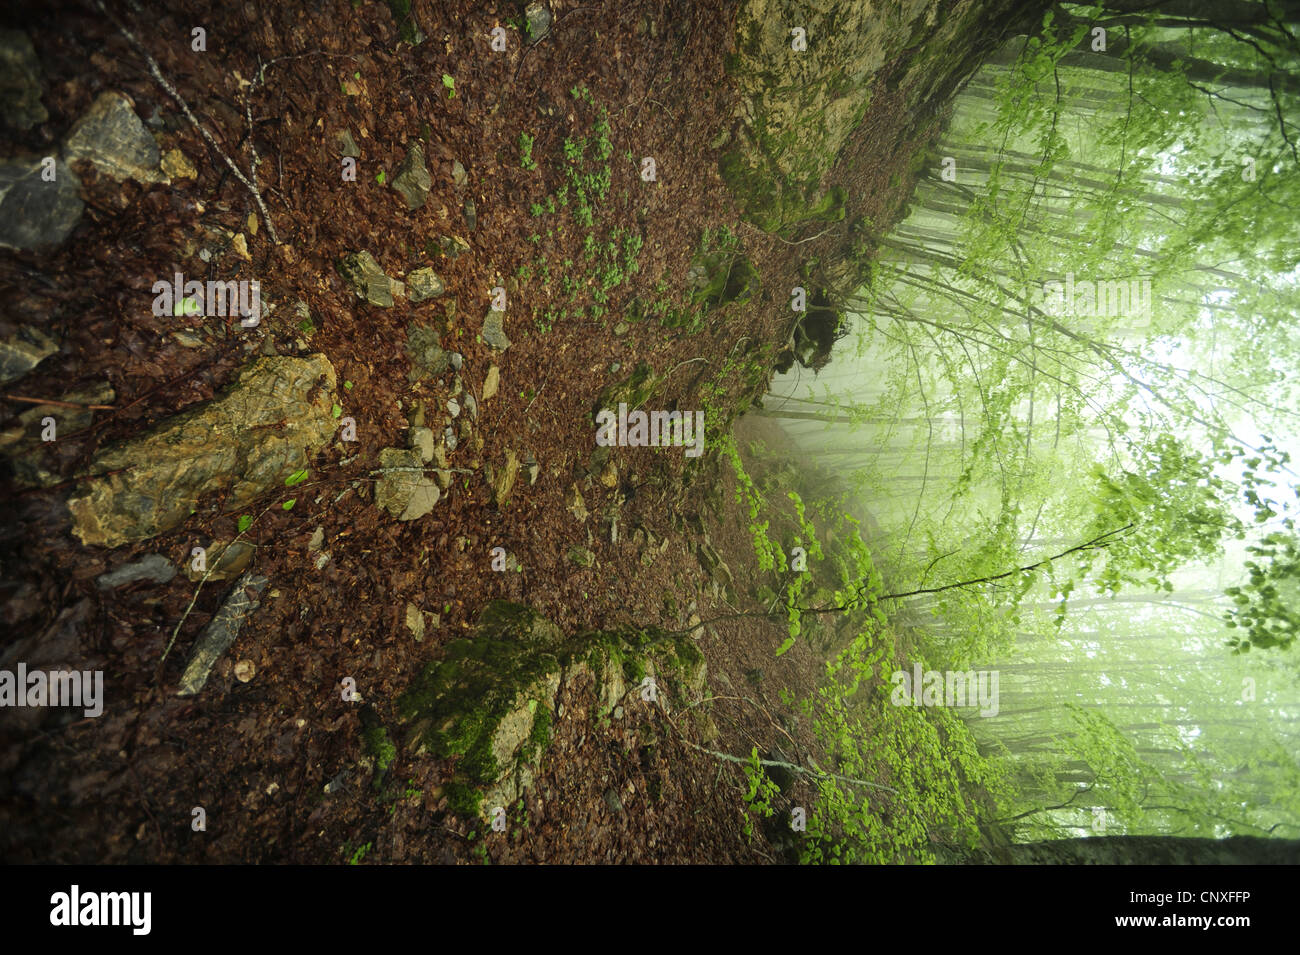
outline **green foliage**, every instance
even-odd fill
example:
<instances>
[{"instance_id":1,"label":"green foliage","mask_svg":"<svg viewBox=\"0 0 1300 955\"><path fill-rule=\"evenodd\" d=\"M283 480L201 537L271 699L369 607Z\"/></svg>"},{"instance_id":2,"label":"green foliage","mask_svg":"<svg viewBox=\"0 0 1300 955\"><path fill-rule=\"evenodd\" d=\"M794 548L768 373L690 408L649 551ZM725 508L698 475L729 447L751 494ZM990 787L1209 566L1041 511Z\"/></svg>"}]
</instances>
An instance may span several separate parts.
<instances>
[{"instance_id":1,"label":"green foliage","mask_svg":"<svg viewBox=\"0 0 1300 955\"><path fill-rule=\"evenodd\" d=\"M442 76L442 82L444 86L448 91L448 98L455 98L455 82L454 77L445 73Z\"/></svg>"},{"instance_id":2,"label":"green foliage","mask_svg":"<svg viewBox=\"0 0 1300 955\"><path fill-rule=\"evenodd\" d=\"M751 759L744 767L747 789L743 797L747 808L747 812L744 830L747 837L752 837L754 833L753 817L768 819L775 814L773 803L780 795L778 786L770 779L760 761L756 745L751 751Z\"/></svg>"},{"instance_id":3,"label":"green foliage","mask_svg":"<svg viewBox=\"0 0 1300 955\"><path fill-rule=\"evenodd\" d=\"M532 149L534 142L534 138L522 130L519 137L520 159L520 164L523 169L530 171L537 169L537 164L532 156Z\"/></svg>"}]
</instances>

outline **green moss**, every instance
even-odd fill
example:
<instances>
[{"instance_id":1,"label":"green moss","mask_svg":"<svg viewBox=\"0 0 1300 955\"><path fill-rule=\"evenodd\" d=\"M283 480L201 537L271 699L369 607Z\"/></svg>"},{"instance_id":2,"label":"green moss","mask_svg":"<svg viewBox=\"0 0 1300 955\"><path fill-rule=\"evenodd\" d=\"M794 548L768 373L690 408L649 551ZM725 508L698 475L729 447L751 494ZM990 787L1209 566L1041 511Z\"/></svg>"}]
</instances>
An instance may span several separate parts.
<instances>
[{"instance_id":1,"label":"green moss","mask_svg":"<svg viewBox=\"0 0 1300 955\"><path fill-rule=\"evenodd\" d=\"M470 817L476 817L479 813L482 801L482 793L478 790L462 783L453 781L447 788L448 805L451 811L459 815Z\"/></svg>"},{"instance_id":2,"label":"green moss","mask_svg":"<svg viewBox=\"0 0 1300 955\"><path fill-rule=\"evenodd\" d=\"M380 725L368 728L364 732L364 739L366 751L374 758L377 772L384 773L396 758L396 748L390 738L386 728Z\"/></svg>"}]
</instances>

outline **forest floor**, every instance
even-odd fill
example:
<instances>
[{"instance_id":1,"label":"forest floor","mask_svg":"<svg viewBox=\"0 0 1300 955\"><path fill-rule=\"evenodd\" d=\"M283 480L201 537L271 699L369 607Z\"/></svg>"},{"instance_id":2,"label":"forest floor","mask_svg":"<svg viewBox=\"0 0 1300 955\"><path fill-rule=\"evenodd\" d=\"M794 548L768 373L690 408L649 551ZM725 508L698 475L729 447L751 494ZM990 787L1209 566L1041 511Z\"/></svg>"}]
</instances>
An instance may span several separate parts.
<instances>
[{"instance_id":1,"label":"forest floor","mask_svg":"<svg viewBox=\"0 0 1300 955\"><path fill-rule=\"evenodd\" d=\"M551 35L528 46L506 5L441 6L412 47L383 3L206 7L184 0L125 20L227 154L247 170L251 114L260 185L283 244L273 244L250 196L186 121L110 23L74 4L58 12L66 28L32 37L49 81L50 122L8 149L40 149L105 90L120 90L196 168L198 177L145 186L86 175L87 215L69 241L50 254L0 256L0 287L13 312L60 325L65 345L9 392L42 399L111 384L112 407L47 451L49 467L70 482L96 451L217 394L252 355L325 353L337 371L346 414L357 421L357 444L331 443L301 485L237 511L208 500L176 531L108 553L73 541L55 491L16 491L3 535L3 624L10 638L73 639L79 668L106 671L106 710L97 720L10 710L0 722L0 851L8 862L763 862L781 858L762 834L746 837L742 772L695 747L736 754L813 744L778 692L811 693L822 662L805 644L776 659L782 629L745 619L719 622L702 633L716 738L635 700L620 720L595 724L574 699L507 834L446 813L446 763L399 752L379 790L363 747L359 708L340 700L339 680L352 675L367 704L385 718L413 676L496 597L526 602L569 632L629 625L681 628L690 618L761 609L752 593L760 577L728 464L667 449L615 448L608 462L595 461L591 412L601 392L643 361L656 371L663 406L737 413L762 394L791 322L789 298L801 261L831 251L859 215L885 227L902 213L920 136L882 88L832 176L850 195L845 223L771 237L743 223L715 169L736 109L723 68L732 4L704 2L667 15L658 3L555 4ZM463 469L427 518L400 524L374 505L366 483L381 448L403 445L411 405L445 406L452 376L411 383L405 327L426 316L463 357L463 387L478 398L478 420L450 463ZM174 695L188 649L219 607L227 586L176 579L100 591L93 578L147 553L184 566L195 542L233 538L240 515L253 515L254 569L270 580L261 604L197 698ZM158 278L219 268L222 278L257 277L279 313L252 330L218 319L154 317L148 290ZM748 302L701 312L687 300L685 276L706 230L730 229L761 275L762 291ZM391 276L432 264L447 285L443 298L385 309L359 302L335 268L341 255L367 248ZM563 209L532 214L566 185L565 142L608 136L608 188L585 228ZM425 205L412 212L389 185L409 145L422 137L433 182ZM496 508L483 466L512 450L538 463L535 484L522 472L508 505ZM734 575L734 602L712 584L689 545L702 527ZM507 289L509 351L493 352L479 335L492 288ZM340 182L337 132L349 128L361 152L356 182ZM587 234L619 273L600 303ZM406 624L408 603L438 618L419 641ZM443 237L462 236L469 250L453 259L433 252ZM522 569L495 573L491 548L503 547ZM207 53L189 50L190 22L206 26ZM632 302L678 318L677 326L633 314ZM508 50L491 51L489 32L507 26ZM575 545L595 552L589 568L568 559ZM495 364L501 386L487 399L482 384ZM311 319L286 320L296 299L307 303ZM206 810L207 832L191 830L192 807ZM656 181L641 179L644 156L655 158ZM520 133L533 137L530 163L521 154ZM707 418L706 450L722 424ZM587 516L571 508L576 486Z\"/></svg>"}]
</instances>

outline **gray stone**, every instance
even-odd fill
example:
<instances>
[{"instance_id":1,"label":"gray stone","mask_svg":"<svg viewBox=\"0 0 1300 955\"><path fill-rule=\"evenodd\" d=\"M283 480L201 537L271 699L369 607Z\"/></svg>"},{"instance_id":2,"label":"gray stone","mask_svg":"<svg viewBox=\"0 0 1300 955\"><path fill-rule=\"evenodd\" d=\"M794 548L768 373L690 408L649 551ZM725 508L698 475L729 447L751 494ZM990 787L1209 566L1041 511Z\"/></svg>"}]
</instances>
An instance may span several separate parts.
<instances>
[{"instance_id":1,"label":"gray stone","mask_svg":"<svg viewBox=\"0 0 1300 955\"><path fill-rule=\"evenodd\" d=\"M630 327L628 323L620 321L614 327L613 332L615 336L621 336L627 333Z\"/></svg>"},{"instance_id":2,"label":"gray stone","mask_svg":"<svg viewBox=\"0 0 1300 955\"><path fill-rule=\"evenodd\" d=\"M430 268L421 268L407 274L408 298L411 303L418 303L425 300L442 296L445 292L445 282Z\"/></svg>"},{"instance_id":3,"label":"gray stone","mask_svg":"<svg viewBox=\"0 0 1300 955\"><path fill-rule=\"evenodd\" d=\"M594 565L596 560L596 556L593 551L585 547L579 546L571 547L567 554L568 559L573 563L581 567L588 568Z\"/></svg>"},{"instance_id":4,"label":"gray stone","mask_svg":"<svg viewBox=\"0 0 1300 955\"><path fill-rule=\"evenodd\" d=\"M138 116L130 99L121 93L110 91L100 95L69 133L64 144L64 155L67 162L85 159L102 173L118 180L133 179L143 183L163 182L166 178L159 167L161 157L156 143Z\"/></svg>"},{"instance_id":5,"label":"gray stone","mask_svg":"<svg viewBox=\"0 0 1300 955\"><path fill-rule=\"evenodd\" d=\"M549 33L553 20L552 14L543 2L531 2L525 7L526 31L530 41L536 43Z\"/></svg>"},{"instance_id":6,"label":"gray stone","mask_svg":"<svg viewBox=\"0 0 1300 955\"><path fill-rule=\"evenodd\" d=\"M56 159L53 167L55 179L50 183L42 179L42 163L39 158L27 160L7 160L0 163L0 247L12 249L34 249L63 242L77 224L85 208L80 196L80 180L62 160Z\"/></svg>"},{"instance_id":7,"label":"gray stone","mask_svg":"<svg viewBox=\"0 0 1300 955\"><path fill-rule=\"evenodd\" d=\"M113 571L100 575L95 581L100 590L111 590L121 586L141 580L159 584L166 584L175 577L177 570L169 560L160 554L151 554L129 564L124 565Z\"/></svg>"},{"instance_id":8,"label":"gray stone","mask_svg":"<svg viewBox=\"0 0 1300 955\"><path fill-rule=\"evenodd\" d=\"M419 452L389 448L380 451L380 465L383 470L375 486L375 503L400 521L412 521L424 516L430 512L439 500L440 492L436 483L425 474Z\"/></svg>"},{"instance_id":9,"label":"gray stone","mask_svg":"<svg viewBox=\"0 0 1300 955\"><path fill-rule=\"evenodd\" d=\"M439 248L445 256L454 262L463 254L468 253L471 248L467 240L458 236L451 235L440 237L436 241Z\"/></svg>"},{"instance_id":10,"label":"gray stone","mask_svg":"<svg viewBox=\"0 0 1300 955\"><path fill-rule=\"evenodd\" d=\"M424 463L429 463L434 459L436 442L433 431L426 427L412 427L408 434L408 443L411 449L417 452Z\"/></svg>"},{"instance_id":11,"label":"gray stone","mask_svg":"<svg viewBox=\"0 0 1300 955\"><path fill-rule=\"evenodd\" d=\"M453 429L448 425L444 431L444 444L447 451L454 452L457 446L457 438Z\"/></svg>"},{"instance_id":12,"label":"gray stone","mask_svg":"<svg viewBox=\"0 0 1300 955\"><path fill-rule=\"evenodd\" d=\"M447 402L447 409L449 414L454 418L459 417L461 410L460 404L454 399L452 399Z\"/></svg>"},{"instance_id":13,"label":"gray stone","mask_svg":"<svg viewBox=\"0 0 1300 955\"><path fill-rule=\"evenodd\" d=\"M182 524L203 495L227 490L226 506L237 510L272 488L283 488L284 478L309 465L313 455L333 438L338 426L332 415L337 378L330 362L320 354L304 358L270 357L253 360L220 396L166 419L142 435L100 450L88 470L93 477L79 485L67 502L73 518L73 532L85 545L109 547L150 538Z\"/></svg>"},{"instance_id":14,"label":"gray stone","mask_svg":"<svg viewBox=\"0 0 1300 955\"><path fill-rule=\"evenodd\" d=\"M482 333L483 341L492 348L502 351L508 350L511 343L504 331L504 324L505 312L497 309L491 309L485 318Z\"/></svg>"},{"instance_id":15,"label":"gray stone","mask_svg":"<svg viewBox=\"0 0 1300 955\"><path fill-rule=\"evenodd\" d=\"M466 199L463 207L464 217L468 228L471 232L475 230L477 225L476 210L476 206L472 197Z\"/></svg>"},{"instance_id":16,"label":"gray stone","mask_svg":"<svg viewBox=\"0 0 1300 955\"><path fill-rule=\"evenodd\" d=\"M468 177L465 169L459 160L453 160L452 167L452 176L454 185L458 188L462 188L466 186L468 181Z\"/></svg>"},{"instance_id":17,"label":"gray stone","mask_svg":"<svg viewBox=\"0 0 1300 955\"><path fill-rule=\"evenodd\" d=\"M414 603L407 602L405 610L405 624L411 632L414 639L419 643L424 638L426 626L424 615Z\"/></svg>"},{"instance_id":18,"label":"gray stone","mask_svg":"<svg viewBox=\"0 0 1300 955\"><path fill-rule=\"evenodd\" d=\"M186 578L196 582L205 579L210 582L218 582L235 578L246 570L256 551L255 546L247 541L237 541L227 544L221 541L215 541L206 548L205 570L197 570L191 561L186 563L184 571Z\"/></svg>"},{"instance_id":19,"label":"gray stone","mask_svg":"<svg viewBox=\"0 0 1300 955\"><path fill-rule=\"evenodd\" d=\"M520 463L519 455L514 450L506 450L504 466L498 470L492 483L494 505L499 508L505 505L509 499L518 475Z\"/></svg>"},{"instance_id":20,"label":"gray stone","mask_svg":"<svg viewBox=\"0 0 1300 955\"><path fill-rule=\"evenodd\" d=\"M604 794L604 802L611 813L618 813L623 811L623 806L616 792L612 789L607 789Z\"/></svg>"},{"instance_id":21,"label":"gray stone","mask_svg":"<svg viewBox=\"0 0 1300 955\"><path fill-rule=\"evenodd\" d=\"M26 130L48 119L48 114L41 102L42 86L40 65L29 37L20 30L0 30L0 118L12 129Z\"/></svg>"},{"instance_id":22,"label":"gray stone","mask_svg":"<svg viewBox=\"0 0 1300 955\"><path fill-rule=\"evenodd\" d=\"M308 552L313 553L319 551L323 547L324 539L324 534L323 527L318 526L315 529L308 545Z\"/></svg>"},{"instance_id":23,"label":"gray stone","mask_svg":"<svg viewBox=\"0 0 1300 955\"><path fill-rule=\"evenodd\" d=\"M451 352L450 357L451 365L454 370L459 371L463 366L464 358L462 354L458 352Z\"/></svg>"},{"instance_id":24,"label":"gray stone","mask_svg":"<svg viewBox=\"0 0 1300 955\"><path fill-rule=\"evenodd\" d=\"M193 696L203 689L216 663L235 640L245 621L260 606L260 596L267 582L267 578L250 573L245 574L237 581L218 612L194 646L177 691L177 696Z\"/></svg>"},{"instance_id":25,"label":"gray stone","mask_svg":"<svg viewBox=\"0 0 1300 955\"><path fill-rule=\"evenodd\" d=\"M477 421L478 413L478 405L473 395L467 393L464 397L464 401L465 409L472 421Z\"/></svg>"},{"instance_id":26,"label":"gray stone","mask_svg":"<svg viewBox=\"0 0 1300 955\"><path fill-rule=\"evenodd\" d=\"M384 273L371 253L362 251L345 255L338 266L340 273L360 298L374 305L382 307L393 307L394 282Z\"/></svg>"},{"instance_id":27,"label":"gray stone","mask_svg":"<svg viewBox=\"0 0 1300 955\"><path fill-rule=\"evenodd\" d=\"M446 372L450 366L450 360L447 353L440 347L440 331L427 325L413 323L407 326L407 340L406 353L412 367L407 378L411 384L431 379Z\"/></svg>"},{"instance_id":28,"label":"gray stone","mask_svg":"<svg viewBox=\"0 0 1300 955\"><path fill-rule=\"evenodd\" d=\"M427 169L423 147L416 141L411 145L391 181L392 188L403 196L410 210L418 209L423 206L432 185L432 181Z\"/></svg>"},{"instance_id":29,"label":"gray stone","mask_svg":"<svg viewBox=\"0 0 1300 955\"><path fill-rule=\"evenodd\" d=\"M361 154L360 150L353 137L349 128L345 128L336 134L336 140L341 156L355 158L360 158Z\"/></svg>"},{"instance_id":30,"label":"gray stone","mask_svg":"<svg viewBox=\"0 0 1300 955\"><path fill-rule=\"evenodd\" d=\"M0 341L0 384L6 384L22 377L48 356L57 352L60 343L37 328L21 325L14 334Z\"/></svg>"}]
</instances>

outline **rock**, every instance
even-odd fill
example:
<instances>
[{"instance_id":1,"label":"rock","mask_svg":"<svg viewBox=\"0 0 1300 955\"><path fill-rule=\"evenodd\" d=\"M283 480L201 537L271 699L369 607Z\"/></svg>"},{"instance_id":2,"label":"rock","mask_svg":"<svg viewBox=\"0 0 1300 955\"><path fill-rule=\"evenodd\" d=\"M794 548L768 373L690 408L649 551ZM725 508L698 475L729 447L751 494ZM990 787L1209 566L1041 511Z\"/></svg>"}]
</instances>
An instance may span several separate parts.
<instances>
[{"instance_id":1,"label":"rock","mask_svg":"<svg viewBox=\"0 0 1300 955\"><path fill-rule=\"evenodd\" d=\"M234 674L237 680L242 683L248 683L253 679L256 673L256 668L253 661L245 659L235 664L234 669Z\"/></svg>"},{"instance_id":2,"label":"rock","mask_svg":"<svg viewBox=\"0 0 1300 955\"><path fill-rule=\"evenodd\" d=\"M387 471L381 474L375 485L374 498L376 504L401 521L415 520L428 514L439 500L440 492L437 485L424 472L420 455L414 451L391 448L380 451L380 466L384 469L404 469Z\"/></svg>"},{"instance_id":3,"label":"rock","mask_svg":"<svg viewBox=\"0 0 1300 955\"><path fill-rule=\"evenodd\" d=\"M609 371L612 373L618 373L621 369L621 363L617 362L612 362L609 367Z\"/></svg>"},{"instance_id":4,"label":"rock","mask_svg":"<svg viewBox=\"0 0 1300 955\"><path fill-rule=\"evenodd\" d=\"M12 335L0 340L0 384L5 384L23 377L44 359L58 351L59 342L39 329L29 326L20 326Z\"/></svg>"},{"instance_id":5,"label":"rock","mask_svg":"<svg viewBox=\"0 0 1300 955\"><path fill-rule=\"evenodd\" d=\"M171 179L197 179L198 171L180 149L174 147L162 156L161 167L164 173Z\"/></svg>"},{"instance_id":6,"label":"rock","mask_svg":"<svg viewBox=\"0 0 1300 955\"><path fill-rule=\"evenodd\" d=\"M88 407L75 408L46 404L37 406L26 405L13 422L0 433L0 450L9 455L20 455L38 448L42 443L39 439L43 418L54 417L60 435L70 435L83 430L92 424L95 412ZM60 395L60 400L76 405L108 405L115 399L115 392L106 382L97 386ZM14 461L20 479L27 480L21 462Z\"/></svg>"},{"instance_id":7,"label":"rock","mask_svg":"<svg viewBox=\"0 0 1300 955\"><path fill-rule=\"evenodd\" d=\"M407 277L408 295L409 301L414 304L425 300L442 296L445 292L445 282L430 268L421 268L408 273Z\"/></svg>"},{"instance_id":8,"label":"rock","mask_svg":"<svg viewBox=\"0 0 1300 955\"><path fill-rule=\"evenodd\" d=\"M476 228L477 224L476 211L476 206L472 197L465 199L463 207L464 217L469 231L473 232Z\"/></svg>"},{"instance_id":9,"label":"rock","mask_svg":"<svg viewBox=\"0 0 1300 955\"><path fill-rule=\"evenodd\" d=\"M418 141L411 145L391 181L392 188L404 197L409 210L416 210L423 206L432 185L432 181L427 169L424 150Z\"/></svg>"},{"instance_id":10,"label":"rock","mask_svg":"<svg viewBox=\"0 0 1300 955\"><path fill-rule=\"evenodd\" d=\"M107 447L95 456L88 473L102 475L79 485L67 502L73 518L73 532L85 545L111 547L149 538L182 524L204 494L229 490L225 505L236 510L271 488L282 488L285 477L310 464L311 457L331 440L338 428L332 413L337 378L330 362L320 354L304 358L268 357L252 361L220 396L168 418L142 435Z\"/></svg>"},{"instance_id":11,"label":"rock","mask_svg":"<svg viewBox=\"0 0 1300 955\"><path fill-rule=\"evenodd\" d=\"M236 255L241 259L247 262L251 262L251 256L248 249L247 240L243 233L238 233L231 239L231 246Z\"/></svg>"},{"instance_id":12,"label":"rock","mask_svg":"<svg viewBox=\"0 0 1300 955\"><path fill-rule=\"evenodd\" d=\"M260 606L260 595L267 582L267 578L255 575L250 572L243 575L236 583L217 614L207 626L192 651L177 692L177 696L193 696L203 689L216 663L236 638L244 622Z\"/></svg>"},{"instance_id":13,"label":"rock","mask_svg":"<svg viewBox=\"0 0 1300 955\"><path fill-rule=\"evenodd\" d=\"M618 485L618 471L615 462L611 459L606 461L599 477L600 482L604 487L612 489Z\"/></svg>"},{"instance_id":14,"label":"rock","mask_svg":"<svg viewBox=\"0 0 1300 955\"><path fill-rule=\"evenodd\" d=\"M526 473L527 473L530 486L536 484L540 471L539 465L534 461L526 463Z\"/></svg>"},{"instance_id":15,"label":"rock","mask_svg":"<svg viewBox=\"0 0 1300 955\"><path fill-rule=\"evenodd\" d=\"M308 545L308 552L313 553L321 550L324 542L324 534L323 527L318 526L315 529Z\"/></svg>"},{"instance_id":16,"label":"rock","mask_svg":"<svg viewBox=\"0 0 1300 955\"><path fill-rule=\"evenodd\" d=\"M340 273L360 298L376 306L385 307L393 307L393 281L381 269L371 253L362 251L345 255L338 266Z\"/></svg>"},{"instance_id":17,"label":"rock","mask_svg":"<svg viewBox=\"0 0 1300 955\"><path fill-rule=\"evenodd\" d=\"M471 247L467 240L454 234L437 238L436 243L442 254L454 262L463 254L468 253Z\"/></svg>"},{"instance_id":18,"label":"rock","mask_svg":"<svg viewBox=\"0 0 1300 955\"><path fill-rule=\"evenodd\" d=\"M536 43L549 33L553 20L552 14L543 2L529 2L524 11L527 34L531 42Z\"/></svg>"},{"instance_id":19,"label":"rock","mask_svg":"<svg viewBox=\"0 0 1300 955\"><path fill-rule=\"evenodd\" d=\"M568 560L580 567L588 568L594 566L596 559L596 555L590 549L580 546L576 546L569 549L567 556Z\"/></svg>"},{"instance_id":20,"label":"rock","mask_svg":"<svg viewBox=\"0 0 1300 955\"><path fill-rule=\"evenodd\" d=\"M619 321L614 327L613 332L615 336L622 336L627 333L630 327L627 322Z\"/></svg>"},{"instance_id":21,"label":"rock","mask_svg":"<svg viewBox=\"0 0 1300 955\"><path fill-rule=\"evenodd\" d=\"M87 160L103 174L119 180L132 179L142 183L162 182L166 179L159 167L160 157L157 145L138 116L130 99L121 93L110 91L100 95L68 134L64 144L64 156L67 161Z\"/></svg>"},{"instance_id":22,"label":"rock","mask_svg":"<svg viewBox=\"0 0 1300 955\"><path fill-rule=\"evenodd\" d=\"M489 347L502 351L508 350L511 343L504 332L504 324L505 312L497 309L491 309L485 318L482 333L483 340Z\"/></svg>"},{"instance_id":23,"label":"rock","mask_svg":"<svg viewBox=\"0 0 1300 955\"><path fill-rule=\"evenodd\" d=\"M493 397L498 391L500 376L499 368L495 365L491 365L487 372L482 391L482 400L486 401Z\"/></svg>"},{"instance_id":24,"label":"rock","mask_svg":"<svg viewBox=\"0 0 1300 955\"><path fill-rule=\"evenodd\" d=\"M440 346L441 335L437 329L421 324L413 323L407 326L407 339L406 354L412 366L407 378L411 384L431 379L446 372L451 364L447 354Z\"/></svg>"},{"instance_id":25,"label":"rock","mask_svg":"<svg viewBox=\"0 0 1300 955\"><path fill-rule=\"evenodd\" d=\"M0 118L12 129L27 130L48 119L48 114L41 102L42 91L41 69L33 46L27 34L18 30L0 30Z\"/></svg>"},{"instance_id":26,"label":"rock","mask_svg":"<svg viewBox=\"0 0 1300 955\"><path fill-rule=\"evenodd\" d=\"M612 789L607 789L604 794L603 798L606 805L610 812L615 814L623 811L623 806L616 792Z\"/></svg>"},{"instance_id":27,"label":"rock","mask_svg":"<svg viewBox=\"0 0 1300 955\"><path fill-rule=\"evenodd\" d=\"M335 138L341 157L360 158L361 152L352 135L350 129L346 127L335 134Z\"/></svg>"},{"instance_id":28,"label":"rock","mask_svg":"<svg viewBox=\"0 0 1300 955\"><path fill-rule=\"evenodd\" d=\"M462 188L466 186L468 181L468 177L465 169L459 160L453 160L452 167L452 176L454 185L458 188Z\"/></svg>"},{"instance_id":29,"label":"rock","mask_svg":"<svg viewBox=\"0 0 1300 955\"><path fill-rule=\"evenodd\" d=\"M414 603L407 602L405 610L405 624L411 632L414 639L418 642L424 639L426 625L424 615Z\"/></svg>"},{"instance_id":30,"label":"rock","mask_svg":"<svg viewBox=\"0 0 1300 955\"><path fill-rule=\"evenodd\" d=\"M122 566L111 572L105 573L96 578L96 585L101 590L111 590L121 586L141 580L146 580L152 583L163 584L170 582L175 576L177 571L173 564L160 554L151 554L131 563Z\"/></svg>"},{"instance_id":31,"label":"rock","mask_svg":"<svg viewBox=\"0 0 1300 955\"><path fill-rule=\"evenodd\" d=\"M567 508L574 518L580 522L585 522L590 515L585 506L585 502L576 483L571 486Z\"/></svg>"},{"instance_id":32,"label":"rock","mask_svg":"<svg viewBox=\"0 0 1300 955\"><path fill-rule=\"evenodd\" d=\"M188 562L185 567L185 575L189 579L196 582L205 578L210 582L217 582L232 579L245 571L256 551L255 546L247 541L238 541L228 544L216 540L206 548L205 564L208 570L200 571L195 569L192 562Z\"/></svg>"},{"instance_id":33,"label":"rock","mask_svg":"<svg viewBox=\"0 0 1300 955\"><path fill-rule=\"evenodd\" d=\"M423 463L428 463L434 460L436 449L436 441L433 431L426 427L412 427L408 433L408 444L411 450L417 451Z\"/></svg>"},{"instance_id":34,"label":"rock","mask_svg":"<svg viewBox=\"0 0 1300 955\"><path fill-rule=\"evenodd\" d=\"M504 466L498 471L492 484L494 506L501 509L508 501L518 475L520 460L518 454L512 450L506 450Z\"/></svg>"},{"instance_id":35,"label":"rock","mask_svg":"<svg viewBox=\"0 0 1300 955\"><path fill-rule=\"evenodd\" d=\"M464 357L460 352L452 352L450 355L451 365L454 370L459 371L463 367Z\"/></svg>"},{"instance_id":36,"label":"rock","mask_svg":"<svg viewBox=\"0 0 1300 955\"><path fill-rule=\"evenodd\" d=\"M464 401L465 409L469 416L470 420L477 422L478 412L478 405L473 395L467 393L464 397Z\"/></svg>"},{"instance_id":37,"label":"rock","mask_svg":"<svg viewBox=\"0 0 1300 955\"><path fill-rule=\"evenodd\" d=\"M81 181L62 160L56 159L53 168L55 179L49 183L42 179L43 166L40 159L0 161L0 247L26 250L62 243L76 226L85 208L80 196Z\"/></svg>"},{"instance_id":38,"label":"rock","mask_svg":"<svg viewBox=\"0 0 1300 955\"><path fill-rule=\"evenodd\" d=\"M454 431L449 425L444 430L444 444L448 452L454 452L458 444L458 440Z\"/></svg>"},{"instance_id":39,"label":"rock","mask_svg":"<svg viewBox=\"0 0 1300 955\"><path fill-rule=\"evenodd\" d=\"M461 408L459 403L454 399L452 399L447 402L447 410L453 419L458 418L461 412Z\"/></svg>"}]
</instances>

